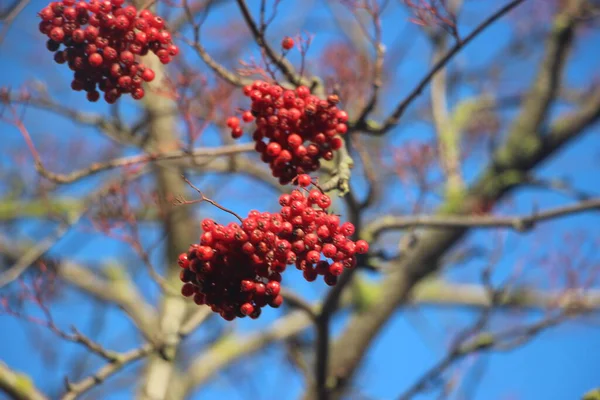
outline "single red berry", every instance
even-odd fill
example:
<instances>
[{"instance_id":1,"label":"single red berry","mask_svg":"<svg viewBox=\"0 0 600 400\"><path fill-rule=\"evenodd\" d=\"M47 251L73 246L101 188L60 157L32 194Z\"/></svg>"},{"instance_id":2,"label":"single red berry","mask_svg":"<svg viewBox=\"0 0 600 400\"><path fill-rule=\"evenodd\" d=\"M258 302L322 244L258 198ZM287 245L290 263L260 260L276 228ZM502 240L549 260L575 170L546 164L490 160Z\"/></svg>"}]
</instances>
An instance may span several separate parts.
<instances>
[{"instance_id":1,"label":"single red berry","mask_svg":"<svg viewBox=\"0 0 600 400\"><path fill-rule=\"evenodd\" d=\"M282 150L280 145L276 142L270 142L266 149L266 153L270 156L272 157L276 157L280 154Z\"/></svg>"},{"instance_id":2,"label":"single red berry","mask_svg":"<svg viewBox=\"0 0 600 400\"><path fill-rule=\"evenodd\" d=\"M317 205L323 209L327 209L331 204L331 200L330 197L324 194L322 194L317 201Z\"/></svg>"},{"instance_id":3,"label":"single red berry","mask_svg":"<svg viewBox=\"0 0 600 400\"><path fill-rule=\"evenodd\" d=\"M283 298L281 295L277 295L269 304L271 307L276 308L280 307L283 302Z\"/></svg>"},{"instance_id":4,"label":"single red berry","mask_svg":"<svg viewBox=\"0 0 600 400\"><path fill-rule=\"evenodd\" d=\"M255 285L253 281L249 280L242 280L240 286L241 291L244 292L250 292L254 291L254 289Z\"/></svg>"},{"instance_id":5,"label":"single red berry","mask_svg":"<svg viewBox=\"0 0 600 400\"><path fill-rule=\"evenodd\" d=\"M132 96L134 99L139 100L143 98L145 94L145 92L143 88L142 88L139 87L132 91Z\"/></svg>"},{"instance_id":6,"label":"single red berry","mask_svg":"<svg viewBox=\"0 0 600 400\"><path fill-rule=\"evenodd\" d=\"M49 34L49 37L56 42L62 42L65 36L65 33L62 27L53 27Z\"/></svg>"},{"instance_id":7,"label":"single red berry","mask_svg":"<svg viewBox=\"0 0 600 400\"><path fill-rule=\"evenodd\" d=\"M250 303L244 303L240 308L240 312L244 315L246 316L251 315L254 311L255 310L254 306Z\"/></svg>"},{"instance_id":8,"label":"single red berry","mask_svg":"<svg viewBox=\"0 0 600 400\"><path fill-rule=\"evenodd\" d=\"M333 258L337 252L338 251L336 246L330 243L326 243L328 244L323 245L322 251L324 256L328 258Z\"/></svg>"},{"instance_id":9,"label":"single red berry","mask_svg":"<svg viewBox=\"0 0 600 400\"><path fill-rule=\"evenodd\" d=\"M266 293L269 295L273 296L277 296L280 292L281 287L279 282L275 281L276 280L271 280L266 286Z\"/></svg>"},{"instance_id":10,"label":"single red berry","mask_svg":"<svg viewBox=\"0 0 600 400\"><path fill-rule=\"evenodd\" d=\"M242 120L247 123L252 122L254 119L254 117L250 111L245 111L242 115Z\"/></svg>"},{"instance_id":11,"label":"single red berry","mask_svg":"<svg viewBox=\"0 0 600 400\"><path fill-rule=\"evenodd\" d=\"M92 67L99 67L103 62L103 57L98 53L94 53L90 55L88 59L89 63Z\"/></svg>"},{"instance_id":12,"label":"single red berry","mask_svg":"<svg viewBox=\"0 0 600 400\"><path fill-rule=\"evenodd\" d=\"M143 80L147 82L151 82L155 78L155 74L153 70L149 68L146 68L142 74L141 76Z\"/></svg>"},{"instance_id":13,"label":"single red berry","mask_svg":"<svg viewBox=\"0 0 600 400\"><path fill-rule=\"evenodd\" d=\"M185 283L182 287L181 292L183 296L188 297L192 296L195 292L196 290L194 285L190 283Z\"/></svg>"},{"instance_id":14,"label":"single red berry","mask_svg":"<svg viewBox=\"0 0 600 400\"><path fill-rule=\"evenodd\" d=\"M348 237L354 234L355 230L355 228L353 224L349 222L346 222L340 226L339 231L339 232Z\"/></svg>"},{"instance_id":15,"label":"single red berry","mask_svg":"<svg viewBox=\"0 0 600 400\"><path fill-rule=\"evenodd\" d=\"M240 126L240 122L239 118L232 116L227 119L226 123L229 128L234 129Z\"/></svg>"},{"instance_id":16,"label":"single red berry","mask_svg":"<svg viewBox=\"0 0 600 400\"><path fill-rule=\"evenodd\" d=\"M179 255L178 260L178 265L182 268L186 269L188 268L190 263L188 257L186 253L183 253Z\"/></svg>"},{"instance_id":17,"label":"single red berry","mask_svg":"<svg viewBox=\"0 0 600 400\"><path fill-rule=\"evenodd\" d=\"M365 254L367 253L369 249L369 245L366 241L361 239L356 242L356 253L361 254Z\"/></svg>"},{"instance_id":18,"label":"single red berry","mask_svg":"<svg viewBox=\"0 0 600 400\"><path fill-rule=\"evenodd\" d=\"M100 96L99 92L94 90L87 93L87 97L88 101L93 102L99 101L98 100Z\"/></svg>"},{"instance_id":19,"label":"single red berry","mask_svg":"<svg viewBox=\"0 0 600 400\"><path fill-rule=\"evenodd\" d=\"M239 126L233 129L232 128L231 134L232 138L237 139L243 136L243 129Z\"/></svg>"},{"instance_id":20,"label":"single red berry","mask_svg":"<svg viewBox=\"0 0 600 400\"><path fill-rule=\"evenodd\" d=\"M299 175L297 180L299 185L302 187L308 187L311 183L312 179L311 178L308 174L303 174Z\"/></svg>"},{"instance_id":21,"label":"single red berry","mask_svg":"<svg viewBox=\"0 0 600 400\"><path fill-rule=\"evenodd\" d=\"M120 59L122 63L126 65L130 65L134 63L135 58L133 53L127 50L120 52Z\"/></svg>"},{"instance_id":22,"label":"single red berry","mask_svg":"<svg viewBox=\"0 0 600 400\"><path fill-rule=\"evenodd\" d=\"M343 271L343 267L342 263L338 262L335 262L331 264L328 269L329 274L334 275L332 276L336 277L341 275Z\"/></svg>"},{"instance_id":23,"label":"single red berry","mask_svg":"<svg viewBox=\"0 0 600 400\"><path fill-rule=\"evenodd\" d=\"M337 276L332 275L330 274L326 274L324 277L324 282L329 286L335 286L337 283Z\"/></svg>"},{"instance_id":24,"label":"single red berry","mask_svg":"<svg viewBox=\"0 0 600 400\"><path fill-rule=\"evenodd\" d=\"M306 255L306 260L311 263L317 263L320 259L320 253L314 250L310 250Z\"/></svg>"},{"instance_id":25,"label":"single red berry","mask_svg":"<svg viewBox=\"0 0 600 400\"><path fill-rule=\"evenodd\" d=\"M286 37L282 40L281 45L284 50L289 50L293 48L294 46L294 41L293 39L289 37Z\"/></svg>"}]
</instances>

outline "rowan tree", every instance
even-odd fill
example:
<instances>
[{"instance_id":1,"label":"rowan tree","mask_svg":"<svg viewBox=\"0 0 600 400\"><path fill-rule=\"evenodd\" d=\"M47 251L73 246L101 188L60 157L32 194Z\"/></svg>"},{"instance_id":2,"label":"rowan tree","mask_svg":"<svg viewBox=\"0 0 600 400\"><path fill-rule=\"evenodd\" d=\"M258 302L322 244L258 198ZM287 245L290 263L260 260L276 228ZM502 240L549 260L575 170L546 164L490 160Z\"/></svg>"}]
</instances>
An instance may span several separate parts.
<instances>
[{"instance_id":1,"label":"rowan tree","mask_svg":"<svg viewBox=\"0 0 600 400\"><path fill-rule=\"evenodd\" d=\"M226 398L381 399L444 398L599 398L595 329L600 301L598 244L598 121L600 117L600 88L597 79L600 4L592 0L400 0L256 1L234 0L13 0L0 4L0 124L0 312L1 330L0 393L14 399L136 398L143 399ZM548 379L516 379L537 372Z\"/></svg>"}]
</instances>

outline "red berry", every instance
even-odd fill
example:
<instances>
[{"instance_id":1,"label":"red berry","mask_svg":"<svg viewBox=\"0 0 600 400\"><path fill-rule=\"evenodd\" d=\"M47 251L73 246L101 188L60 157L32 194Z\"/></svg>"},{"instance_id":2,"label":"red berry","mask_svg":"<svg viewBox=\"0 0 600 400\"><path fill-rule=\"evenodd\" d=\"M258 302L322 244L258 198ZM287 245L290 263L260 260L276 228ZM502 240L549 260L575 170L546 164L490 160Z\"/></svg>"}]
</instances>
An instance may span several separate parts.
<instances>
[{"instance_id":1,"label":"red berry","mask_svg":"<svg viewBox=\"0 0 600 400\"><path fill-rule=\"evenodd\" d=\"M186 269L188 268L190 263L188 257L186 253L183 253L179 255L178 261L178 265L182 268Z\"/></svg>"},{"instance_id":2,"label":"red berry","mask_svg":"<svg viewBox=\"0 0 600 400\"><path fill-rule=\"evenodd\" d=\"M240 308L240 311L242 314L247 316L252 314L254 311L254 307L252 304L248 303L244 303Z\"/></svg>"},{"instance_id":3,"label":"red berry","mask_svg":"<svg viewBox=\"0 0 600 400\"><path fill-rule=\"evenodd\" d=\"M323 209L327 209L331 204L331 200L330 197L324 194L322 194L317 201L317 205Z\"/></svg>"},{"instance_id":4,"label":"red berry","mask_svg":"<svg viewBox=\"0 0 600 400\"><path fill-rule=\"evenodd\" d=\"M196 291L194 285L190 283L185 283L182 287L181 292L183 296L188 297L192 296L195 292Z\"/></svg>"},{"instance_id":5,"label":"red berry","mask_svg":"<svg viewBox=\"0 0 600 400\"><path fill-rule=\"evenodd\" d=\"M239 127L240 123L240 122L239 118L235 117L229 117L226 122L227 126L232 129Z\"/></svg>"},{"instance_id":6,"label":"red berry","mask_svg":"<svg viewBox=\"0 0 600 400\"><path fill-rule=\"evenodd\" d=\"M151 82L155 77L155 74L153 70L149 68L146 68L142 74L142 79L147 82Z\"/></svg>"},{"instance_id":7,"label":"red berry","mask_svg":"<svg viewBox=\"0 0 600 400\"><path fill-rule=\"evenodd\" d=\"M277 157L281 152L282 151L281 147L278 143L274 142L272 142L267 145L266 152L269 156L273 157Z\"/></svg>"},{"instance_id":8,"label":"red berry","mask_svg":"<svg viewBox=\"0 0 600 400\"><path fill-rule=\"evenodd\" d=\"M242 120L247 123L252 122L254 119L254 117L250 111L245 111L242 115Z\"/></svg>"},{"instance_id":9,"label":"red berry","mask_svg":"<svg viewBox=\"0 0 600 400\"><path fill-rule=\"evenodd\" d=\"M89 63L92 67L99 67L103 62L103 57L98 53L94 53L90 55L88 59Z\"/></svg>"},{"instance_id":10,"label":"red berry","mask_svg":"<svg viewBox=\"0 0 600 400\"><path fill-rule=\"evenodd\" d=\"M356 253L361 254L365 254L367 253L369 249L369 245L366 241L361 239L356 242Z\"/></svg>"},{"instance_id":11,"label":"red berry","mask_svg":"<svg viewBox=\"0 0 600 400\"><path fill-rule=\"evenodd\" d=\"M343 266L342 264L338 262L333 262L329 267L328 272L335 277L339 276L342 274L343 270Z\"/></svg>"},{"instance_id":12,"label":"red berry","mask_svg":"<svg viewBox=\"0 0 600 400\"><path fill-rule=\"evenodd\" d=\"M62 42L65 36L65 33L62 27L55 27L53 28L52 28L49 34L49 37L56 42Z\"/></svg>"},{"instance_id":13,"label":"red berry","mask_svg":"<svg viewBox=\"0 0 600 400\"><path fill-rule=\"evenodd\" d=\"M237 127L233 129L232 128L231 134L232 138L237 139L243 136L243 132L242 128L238 127Z\"/></svg>"},{"instance_id":14,"label":"red berry","mask_svg":"<svg viewBox=\"0 0 600 400\"><path fill-rule=\"evenodd\" d=\"M312 180L310 176L306 174L302 174L298 176L298 184L302 187L307 187L310 185Z\"/></svg>"},{"instance_id":15,"label":"red berry","mask_svg":"<svg viewBox=\"0 0 600 400\"><path fill-rule=\"evenodd\" d=\"M145 94L144 89L137 87L132 93L132 97L137 100L141 99L143 98Z\"/></svg>"},{"instance_id":16,"label":"red berry","mask_svg":"<svg viewBox=\"0 0 600 400\"><path fill-rule=\"evenodd\" d=\"M271 280L266 286L266 292L267 294L272 296L276 296L279 294L281 287L280 288L280 283L274 280Z\"/></svg>"}]
</instances>

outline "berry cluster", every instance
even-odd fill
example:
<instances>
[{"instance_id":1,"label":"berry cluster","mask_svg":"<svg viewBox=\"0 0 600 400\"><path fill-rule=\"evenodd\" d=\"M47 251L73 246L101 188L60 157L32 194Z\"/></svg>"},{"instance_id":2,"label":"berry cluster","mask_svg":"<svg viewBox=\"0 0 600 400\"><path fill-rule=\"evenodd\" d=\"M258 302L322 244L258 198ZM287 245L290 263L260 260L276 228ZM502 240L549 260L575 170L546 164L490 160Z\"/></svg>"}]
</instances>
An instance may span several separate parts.
<instances>
[{"instance_id":1,"label":"berry cluster","mask_svg":"<svg viewBox=\"0 0 600 400\"><path fill-rule=\"evenodd\" d=\"M349 238L354 234L355 228L353 224L349 222L341 223L339 216L327 213L327 209L331 204L331 198L315 188L309 192L307 197L301 190L294 190L289 194L280 195L279 202L282 207L280 211L284 221L291 226L292 231L281 236L287 239L296 258L295 263L297 269L302 270L304 278L310 282L315 280L318 275L322 275L326 284L332 286L337 283L337 278L345 268L350 269L356 267L356 254L365 254L369 247L367 242L363 240L353 241Z\"/></svg>"},{"instance_id":2,"label":"berry cluster","mask_svg":"<svg viewBox=\"0 0 600 400\"><path fill-rule=\"evenodd\" d=\"M340 149L343 143L340 136L347 132L348 113L337 108L339 100L338 95L331 95L324 101L311 94L308 87L300 86L294 90L286 90L278 85L273 85L263 81L257 81L243 88L244 94L251 99L251 109L242 113L242 121L248 123L256 119L256 129L252 137L256 144L255 148L260 154L263 161L270 164L273 176L279 178L279 182L283 185L290 183L299 175L316 171L320 165L320 159L332 160L334 151ZM229 117L227 123L233 138L240 138L243 133L238 117Z\"/></svg>"},{"instance_id":3,"label":"berry cluster","mask_svg":"<svg viewBox=\"0 0 600 400\"><path fill-rule=\"evenodd\" d=\"M74 79L71 84L72 89L78 91L86 90L88 101L96 102L100 96L98 89L103 92L105 101L112 104L124 93L130 93L134 99L139 100L144 96L143 82L151 82L156 75L153 70L136 61L136 56L144 56L150 51L156 54L163 64L169 63L172 56L178 55L179 49L174 44L162 18L147 10L138 11L134 6L123 7L125 0L92 0L87 1L64 0L52 2L38 13L42 20L39 25L39 30L48 36L47 48L54 53L54 61L60 64L66 63L74 73ZM65 47L62 51L61 44Z\"/></svg>"},{"instance_id":4,"label":"berry cluster","mask_svg":"<svg viewBox=\"0 0 600 400\"><path fill-rule=\"evenodd\" d=\"M209 305L213 311L218 313L226 320L248 316L257 319L263 306L279 307L283 300L280 294L280 282L287 265L294 264L301 270L307 281L313 281L321 274L328 285L335 285L344 268L353 268L356 264L356 255L368 252L368 244L363 240L354 242L348 238L354 233L354 226L347 222L340 225L340 218L325 211L332 202L328 196L315 189L306 196L299 189L281 196L279 200L282 207L279 213L251 211L241 224L234 223L224 226L206 218L202 223L203 233L198 244L191 245L187 253L180 254L178 262L182 269L180 277L183 282L182 294L187 297L193 296L196 303Z\"/></svg>"},{"instance_id":5,"label":"berry cluster","mask_svg":"<svg viewBox=\"0 0 600 400\"><path fill-rule=\"evenodd\" d=\"M268 304L273 307L278 307L283 302L280 293L281 274L289 262L286 248L278 237L283 220L281 215L251 211L241 225L233 222L227 226L220 225L209 219L205 219L201 224L203 231L199 244L193 244L187 253L179 255L179 264L183 269L179 277L184 283L181 293L185 296L194 296L195 303L209 305L213 311L219 313L225 320L232 320L237 317L245 317L258 318L262 308Z\"/></svg>"}]
</instances>

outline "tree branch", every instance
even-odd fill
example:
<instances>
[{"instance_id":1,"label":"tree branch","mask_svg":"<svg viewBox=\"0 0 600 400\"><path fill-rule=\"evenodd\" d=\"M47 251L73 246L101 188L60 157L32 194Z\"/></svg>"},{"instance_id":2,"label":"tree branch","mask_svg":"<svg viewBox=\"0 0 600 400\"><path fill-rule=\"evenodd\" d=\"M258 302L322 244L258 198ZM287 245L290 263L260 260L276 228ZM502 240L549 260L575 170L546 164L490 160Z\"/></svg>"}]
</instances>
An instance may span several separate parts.
<instances>
[{"instance_id":1,"label":"tree branch","mask_svg":"<svg viewBox=\"0 0 600 400\"><path fill-rule=\"evenodd\" d=\"M497 11L476 27L472 33L471 33L461 41L457 42L432 68L429 72L417 85L403 101L399 103L392 114L386 119L382 125L374 128L374 124L369 122L364 119L360 119L350 126L351 130L357 130L376 135L383 135L390 129L395 126L408 107L422 92L434 76L448 64L453 58L457 54L467 45L496 21L526 0L514 0Z\"/></svg>"},{"instance_id":2,"label":"tree branch","mask_svg":"<svg viewBox=\"0 0 600 400\"><path fill-rule=\"evenodd\" d=\"M11 369L4 363L0 360L0 390L2 391L15 400L47 400L47 397L35 387L30 377L26 375L16 372Z\"/></svg>"},{"instance_id":3,"label":"tree branch","mask_svg":"<svg viewBox=\"0 0 600 400\"><path fill-rule=\"evenodd\" d=\"M524 216L456 216L446 215L400 216L385 216L378 218L366 226L363 232L364 237L374 240L386 231L418 227L439 228L506 228L513 229L519 232L526 232L532 229L539 223L588 211L600 209L600 198L586 200L570 205L558 207Z\"/></svg>"}]
</instances>

